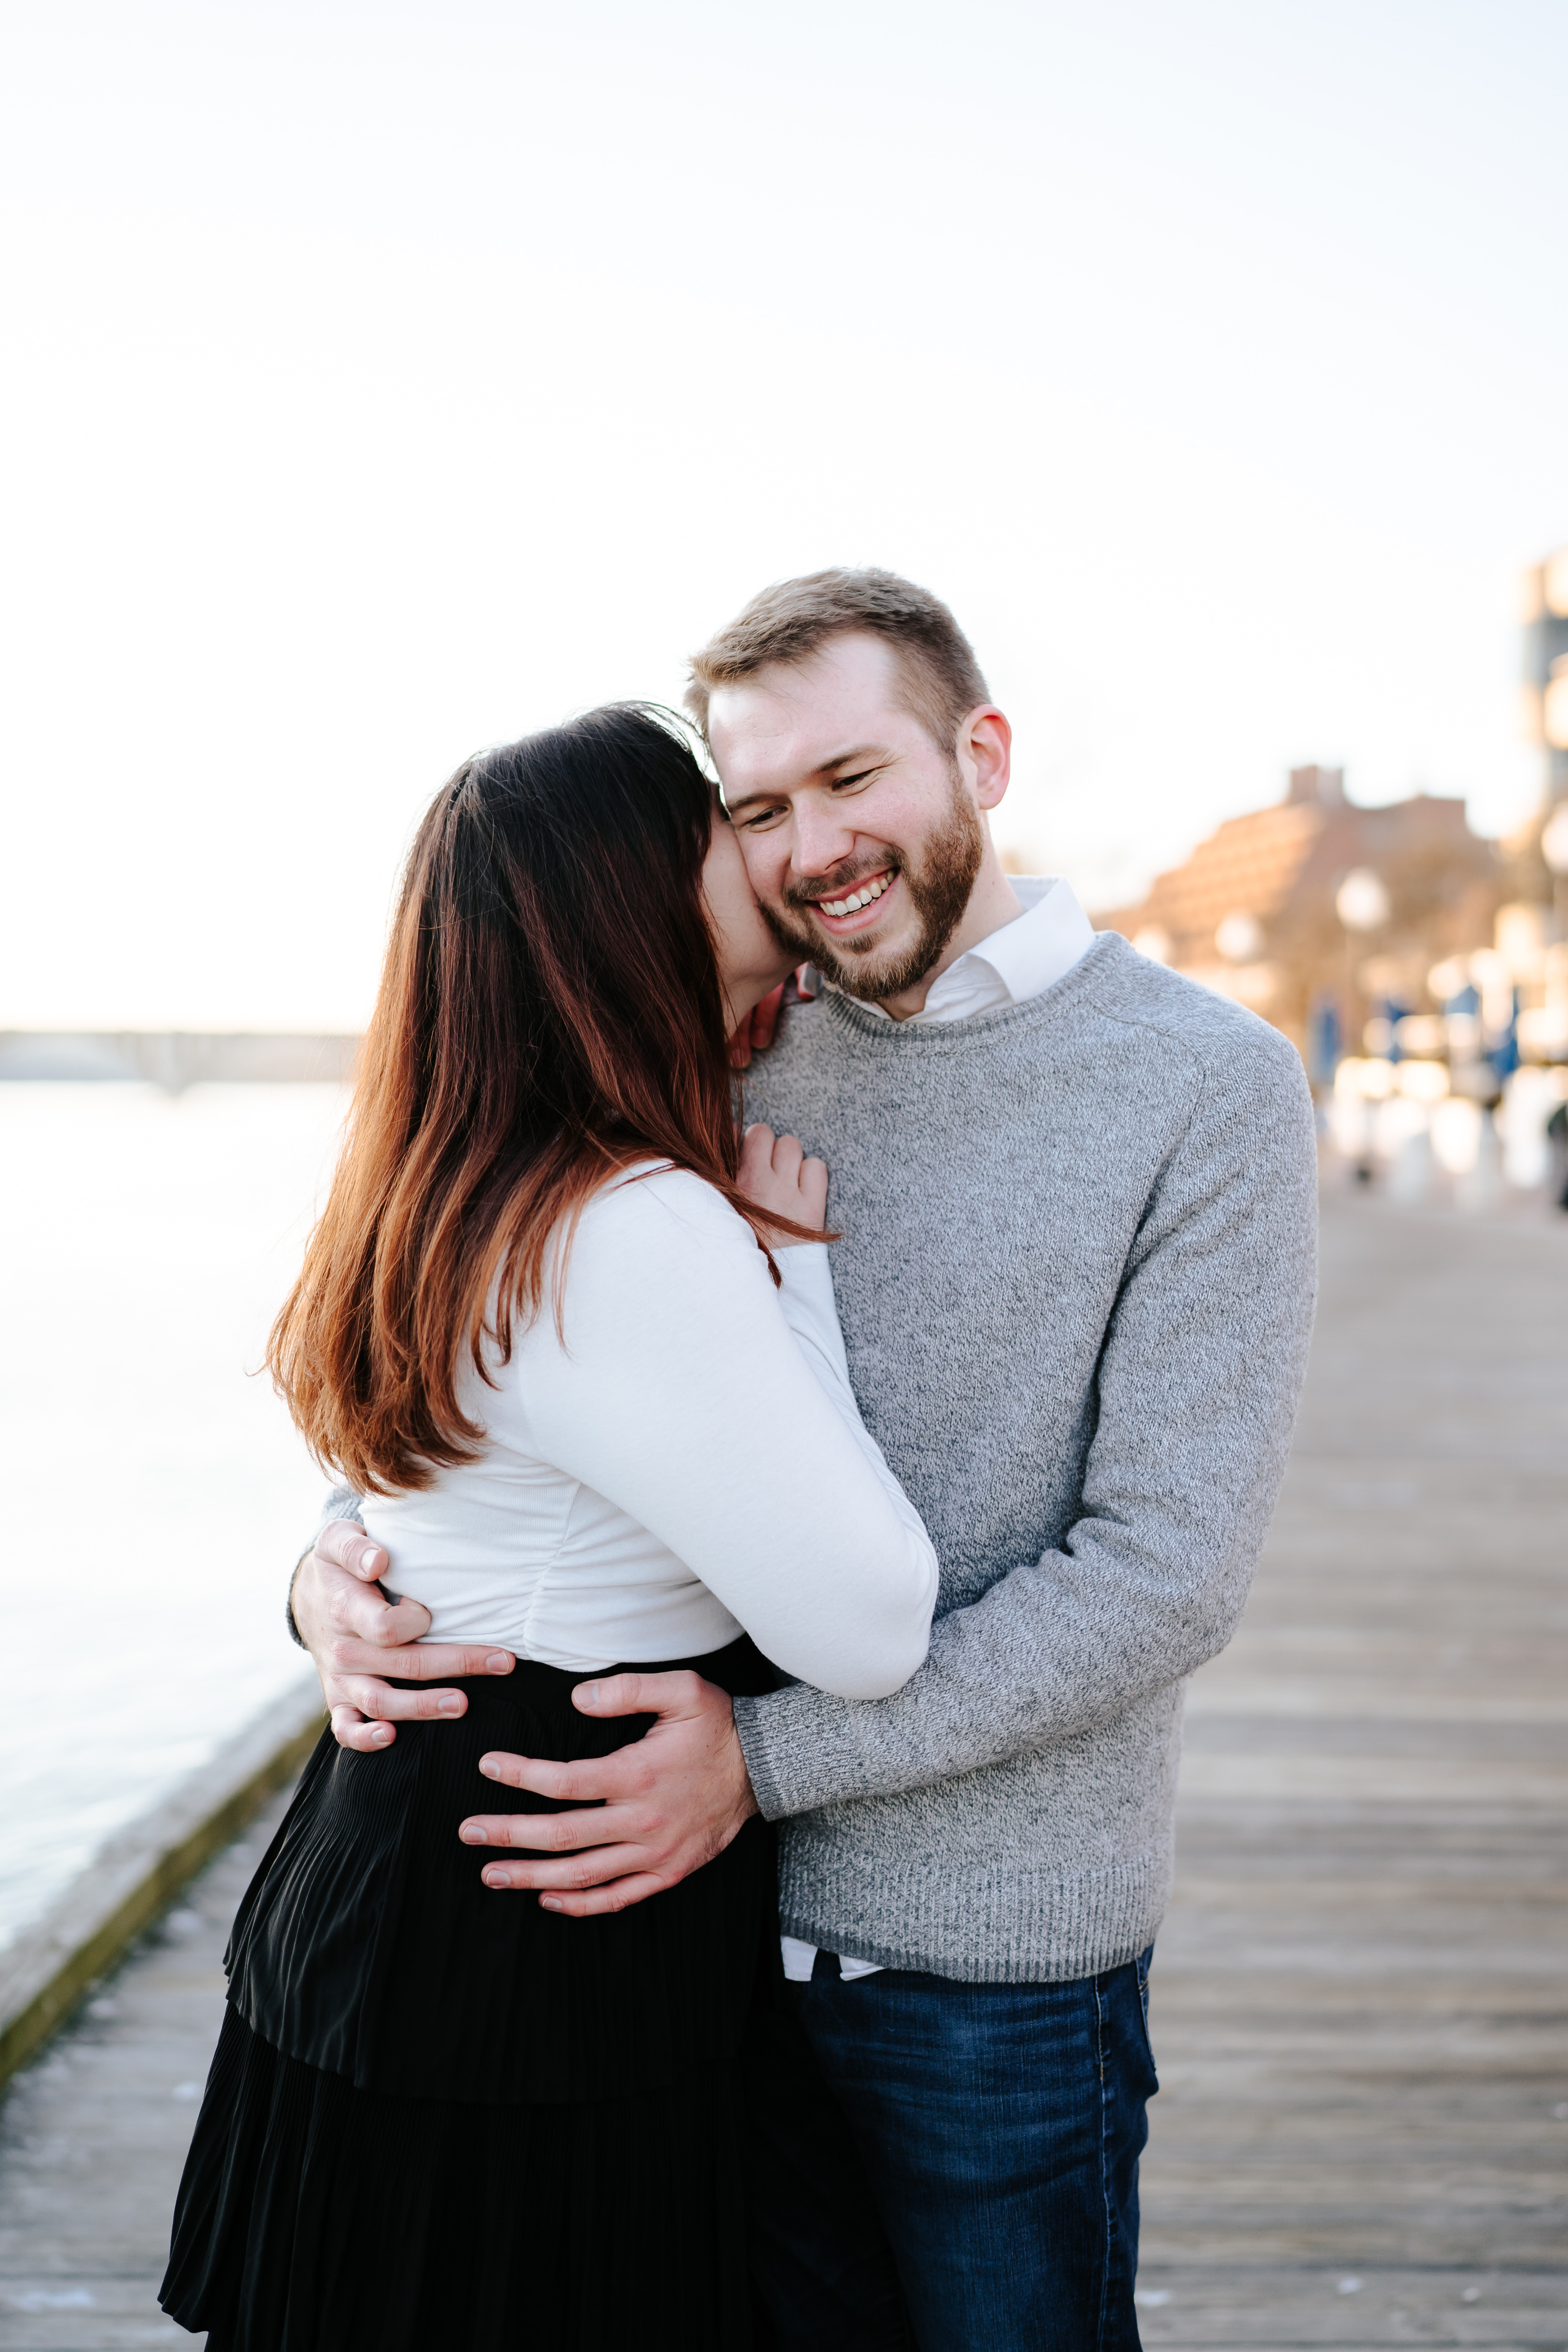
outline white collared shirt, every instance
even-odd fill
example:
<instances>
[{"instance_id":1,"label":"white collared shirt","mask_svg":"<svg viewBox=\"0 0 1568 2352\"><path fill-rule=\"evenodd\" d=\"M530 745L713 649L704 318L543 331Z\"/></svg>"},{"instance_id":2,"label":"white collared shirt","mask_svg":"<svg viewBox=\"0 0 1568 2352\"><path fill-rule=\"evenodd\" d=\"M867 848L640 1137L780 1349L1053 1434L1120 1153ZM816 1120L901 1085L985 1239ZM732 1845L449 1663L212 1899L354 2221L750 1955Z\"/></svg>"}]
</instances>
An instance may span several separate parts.
<instances>
[{"instance_id":1,"label":"white collared shirt","mask_svg":"<svg viewBox=\"0 0 1568 2352\"><path fill-rule=\"evenodd\" d=\"M1068 972L1094 942L1095 933L1068 882L1048 877L1012 877L1013 887L1026 911L964 952L932 983L922 1009L909 1018L912 1024L949 1023L1011 1003L1019 1005L1039 995ZM781 1937L784 1976L791 1981L809 1982L818 1948L795 1937ZM843 1980L851 1981L879 1970L880 1965L844 1956L839 1962ZM834 984L811 967L805 977L805 994ZM889 1020L881 1006L867 1005L866 1009Z\"/></svg>"}]
</instances>

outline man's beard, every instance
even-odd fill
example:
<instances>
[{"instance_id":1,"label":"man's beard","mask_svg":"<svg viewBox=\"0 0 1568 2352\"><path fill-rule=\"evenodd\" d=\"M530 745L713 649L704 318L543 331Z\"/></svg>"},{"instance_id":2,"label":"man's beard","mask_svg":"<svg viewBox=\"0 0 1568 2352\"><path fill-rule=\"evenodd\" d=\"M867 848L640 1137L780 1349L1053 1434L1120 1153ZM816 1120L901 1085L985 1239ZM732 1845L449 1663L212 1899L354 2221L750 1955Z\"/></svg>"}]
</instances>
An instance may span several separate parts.
<instances>
[{"instance_id":1,"label":"man's beard","mask_svg":"<svg viewBox=\"0 0 1568 2352\"><path fill-rule=\"evenodd\" d=\"M762 912L783 948L814 963L837 988L864 1001L875 1002L902 994L924 977L942 956L968 906L984 856L984 837L981 821L955 770L947 821L929 841L918 871L894 851L814 881L809 891L795 886L784 891L784 909L805 909L822 899L843 896L870 874L890 870L900 877L922 926L913 946L897 957L878 956L874 932L839 943L829 942L817 929L790 921L788 912L763 904Z\"/></svg>"}]
</instances>

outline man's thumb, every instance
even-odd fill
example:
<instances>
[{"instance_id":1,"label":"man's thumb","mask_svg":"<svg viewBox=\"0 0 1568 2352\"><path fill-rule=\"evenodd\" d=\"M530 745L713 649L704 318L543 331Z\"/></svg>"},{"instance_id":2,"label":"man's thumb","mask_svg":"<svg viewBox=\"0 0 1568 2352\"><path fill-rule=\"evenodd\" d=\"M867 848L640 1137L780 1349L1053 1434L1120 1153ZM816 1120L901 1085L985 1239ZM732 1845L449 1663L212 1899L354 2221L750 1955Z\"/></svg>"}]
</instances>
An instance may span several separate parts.
<instances>
[{"instance_id":1,"label":"man's thumb","mask_svg":"<svg viewBox=\"0 0 1568 2352\"><path fill-rule=\"evenodd\" d=\"M377 1581L390 1565L385 1550L368 1538L361 1526L352 1520L336 1520L322 1528L314 1549L321 1558L366 1581Z\"/></svg>"}]
</instances>

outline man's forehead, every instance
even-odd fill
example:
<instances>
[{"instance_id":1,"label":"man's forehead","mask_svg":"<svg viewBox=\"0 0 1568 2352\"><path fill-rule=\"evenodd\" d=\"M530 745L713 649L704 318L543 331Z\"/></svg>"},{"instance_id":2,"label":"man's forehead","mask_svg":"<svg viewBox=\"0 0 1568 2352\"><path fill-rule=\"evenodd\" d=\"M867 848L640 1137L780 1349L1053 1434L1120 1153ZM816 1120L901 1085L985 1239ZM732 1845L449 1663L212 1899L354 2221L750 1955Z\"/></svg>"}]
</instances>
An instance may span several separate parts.
<instances>
[{"instance_id":1,"label":"man's forehead","mask_svg":"<svg viewBox=\"0 0 1568 2352\"><path fill-rule=\"evenodd\" d=\"M857 635L835 639L800 663L771 663L745 678L711 688L708 712L709 736L730 800L742 780L785 769L801 777L841 762L845 757L899 740L910 719L900 698L896 656L883 640Z\"/></svg>"}]
</instances>

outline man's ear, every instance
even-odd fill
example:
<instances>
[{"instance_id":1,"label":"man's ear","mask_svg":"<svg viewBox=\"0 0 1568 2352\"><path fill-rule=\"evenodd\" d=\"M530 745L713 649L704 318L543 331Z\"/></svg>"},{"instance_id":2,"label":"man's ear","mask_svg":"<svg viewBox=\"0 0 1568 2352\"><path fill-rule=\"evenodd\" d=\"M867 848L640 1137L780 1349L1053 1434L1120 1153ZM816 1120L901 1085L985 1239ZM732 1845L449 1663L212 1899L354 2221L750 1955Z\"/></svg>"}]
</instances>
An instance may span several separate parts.
<instances>
[{"instance_id":1,"label":"man's ear","mask_svg":"<svg viewBox=\"0 0 1568 2352\"><path fill-rule=\"evenodd\" d=\"M961 765L971 780L977 805L985 810L995 808L1003 799L1009 784L1012 731L1005 715L994 706L981 706L969 714L959 730L955 748Z\"/></svg>"}]
</instances>

